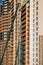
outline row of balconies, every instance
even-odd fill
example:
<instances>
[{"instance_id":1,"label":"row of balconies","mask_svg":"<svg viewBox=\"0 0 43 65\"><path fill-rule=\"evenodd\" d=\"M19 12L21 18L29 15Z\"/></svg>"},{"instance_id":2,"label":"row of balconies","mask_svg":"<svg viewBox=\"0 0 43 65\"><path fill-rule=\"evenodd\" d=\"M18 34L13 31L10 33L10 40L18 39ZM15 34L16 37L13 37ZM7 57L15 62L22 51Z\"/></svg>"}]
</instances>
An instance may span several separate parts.
<instances>
[{"instance_id":1,"label":"row of balconies","mask_svg":"<svg viewBox=\"0 0 43 65\"><path fill-rule=\"evenodd\" d=\"M25 11L26 7L26 6L25 4L22 8L22 13Z\"/></svg>"},{"instance_id":2,"label":"row of balconies","mask_svg":"<svg viewBox=\"0 0 43 65\"><path fill-rule=\"evenodd\" d=\"M23 21L25 17L26 20L26 15L22 17L22 21Z\"/></svg>"},{"instance_id":3,"label":"row of balconies","mask_svg":"<svg viewBox=\"0 0 43 65\"><path fill-rule=\"evenodd\" d=\"M26 19L22 21L21 24L22 26L26 21Z\"/></svg>"},{"instance_id":4,"label":"row of balconies","mask_svg":"<svg viewBox=\"0 0 43 65\"><path fill-rule=\"evenodd\" d=\"M25 25L21 26L21 28L22 28L26 27L26 23Z\"/></svg>"},{"instance_id":5,"label":"row of balconies","mask_svg":"<svg viewBox=\"0 0 43 65\"><path fill-rule=\"evenodd\" d=\"M22 40L26 40L26 37L22 38L20 39Z\"/></svg>"},{"instance_id":6,"label":"row of balconies","mask_svg":"<svg viewBox=\"0 0 43 65\"><path fill-rule=\"evenodd\" d=\"M21 12L21 16L22 18L25 14L26 16L26 9L22 14Z\"/></svg>"}]
</instances>

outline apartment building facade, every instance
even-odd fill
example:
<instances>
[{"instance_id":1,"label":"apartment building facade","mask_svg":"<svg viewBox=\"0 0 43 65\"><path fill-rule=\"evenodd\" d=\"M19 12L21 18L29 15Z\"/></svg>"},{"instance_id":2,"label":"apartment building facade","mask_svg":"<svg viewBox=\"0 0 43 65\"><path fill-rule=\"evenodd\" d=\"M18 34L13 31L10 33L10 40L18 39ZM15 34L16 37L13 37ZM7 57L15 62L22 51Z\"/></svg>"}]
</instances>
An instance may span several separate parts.
<instances>
[{"instance_id":1,"label":"apartment building facade","mask_svg":"<svg viewBox=\"0 0 43 65\"><path fill-rule=\"evenodd\" d=\"M0 6L1 8L5 8L3 9L5 10L1 11L0 15L1 13L0 18L0 23L1 21L0 26L0 33L1 31L0 35L1 33L3 35L2 31L3 33L4 31L4 41L0 41L0 45L1 49L0 48L0 53L4 51L3 50L2 48L6 45L4 43L6 42L7 38L7 31L9 31L11 24L13 14L15 14L17 4L19 3L21 7L21 9L18 9L16 18L14 22L14 28L11 33L9 42L8 43L8 49L7 49L4 57L3 64L6 65L6 64L9 65L14 65L14 64L18 65L22 64L20 65L39 65L39 52L38 54L39 50L39 47L38 42L39 44L38 39L38 0L26 0L28 1L24 0L26 1L22 0L9 0L10 3L11 1L11 5L8 6L7 4L7 0L6 1L4 0L3 3L4 4ZM18 45L19 41L22 45L22 46L21 50L20 49L19 47L19 54L21 53L21 57L20 55L17 56L16 54L18 47ZM22 54L20 51L21 51L22 50ZM11 9L10 11L8 10ZM1 53L0 56L1 58ZM7 11L9 12L6 12ZM21 58L21 61L20 59Z\"/></svg>"},{"instance_id":2,"label":"apartment building facade","mask_svg":"<svg viewBox=\"0 0 43 65\"><path fill-rule=\"evenodd\" d=\"M39 47L38 34L38 24L39 20L38 19L38 0L30 0L30 65L33 65L31 64L35 65L39 65Z\"/></svg>"},{"instance_id":3,"label":"apartment building facade","mask_svg":"<svg viewBox=\"0 0 43 65\"><path fill-rule=\"evenodd\" d=\"M16 63L16 65L20 65L20 60L19 62L20 57L20 53L19 50L20 52L19 46L21 43L21 35L20 37L21 31L21 11L18 7L17 14L17 16L14 22L14 50L13 48L14 52L14 63L12 64ZM21 5L21 0L14 0L14 15L16 10L17 5L18 3L20 7ZM17 51L18 49L18 53ZM17 53L17 54L16 55L16 53Z\"/></svg>"},{"instance_id":4,"label":"apartment building facade","mask_svg":"<svg viewBox=\"0 0 43 65\"><path fill-rule=\"evenodd\" d=\"M17 15L15 21L14 21L14 29L12 31L10 36L10 39L8 43L8 46L4 56L3 63L4 65L13 65L16 64L17 65L19 63L20 64L19 62L18 57L20 57L19 55L18 56L16 55L17 54L18 46L21 41L21 38L20 38L20 26L22 25L20 23L21 23L21 11L19 9L17 10ZM0 56L1 56L1 58L0 59L2 58L2 54L1 54L1 51L3 53L3 50L1 50L1 48L4 48L5 45L5 43L7 39L7 33L9 30L10 29L11 23L12 22L12 18L15 13L18 2L19 3L21 7L21 1L18 0L9 0L9 1L7 1L5 0L3 1L2 5L0 5L1 8L3 8L3 12L2 11L0 12L0 21L1 23L0 24L1 26L0 26L0 37L3 32L3 38L2 37L0 38L1 41L0 41L0 45L2 45L2 46L0 46L1 48L0 48ZM3 42L2 42L1 38L4 39ZM3 16L3 15L5 15ZM8 2L9 2L9 3ZM2 9L1 10L2 10ZM14 34L13 33L14 33ZM1 44L2 43L2 44ZM20 51L20 50L19 51Z\"/></svg>"},{"instance_id":5,"label":"apartment building facade","mask_svg":"<svg viewBox=\"0 0 43 65\"><path fill-rule=\"evenodd\" d=\"M23 0L23 2L24 6L22 6L21 11L21 40L23 53L22 54L22 59L23 65L39 65L39 46L38 42L39 44L38 35L38 0L28 0L26 4ZM25 3L25 4L24 5L24 3Z\"/></svg>"},{"instance_id":6,"label":"apartment building facade","mask_svg":"<svg viewBox=\"0 0 43 65\"><path fill-rule=\"evenodd\" d=\"M14 0L8 0L10 1L6 0L3 0L1 5L0 6L0 36L1 34L0 39L0 60L1 60L4 50L4 48L6 44L5 45L7 38L7 34L10 29L13 15L14 15ZM10 36L10 40L8 42L7 50L6 50L2 64L3 65L13 65L13 28Z\"/></svg>"},{"instance_id":7,"label":"apartment building facade","mask_svg":"<svg viewBox=\"0 0 43 65\"><path fill-rule=\"evenodd\" d=\"M27 4L24 5L21 10L21 37L22 49L22 53L23 51L22 56L22 62L23 64L21 65L29 65L30 64L29 61L29 55L30 57L29 52L29 34L30 24L29 20L30 21L29 19L30 15L29 16L30 6L28 5L29 3L28 1Z\"/></svg>"}]
</instances>

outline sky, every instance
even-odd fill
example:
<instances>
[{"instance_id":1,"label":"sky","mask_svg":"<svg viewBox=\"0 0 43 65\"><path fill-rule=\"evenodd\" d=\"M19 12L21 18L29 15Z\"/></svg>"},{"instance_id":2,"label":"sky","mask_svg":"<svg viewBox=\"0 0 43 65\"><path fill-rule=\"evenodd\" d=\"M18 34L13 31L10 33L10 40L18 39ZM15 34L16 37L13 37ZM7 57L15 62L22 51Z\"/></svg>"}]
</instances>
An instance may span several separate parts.
<instances>
[{"instance_id":1,"label":"sky","mask_svg":"<svg viewBox=\"0 0 43 65\"><path fill-rule=\"evenodd\" d=\"M2 4L2 0L0 0L0 4Z\"/></svg>"},{"instance_id":2,"label":"sky","mask_svg":"<svg viewBox=\"0 0 43 65\"><path fill-rule=\"evenodd\" d=\"M39 0L39 35L43 35L43 0Z\"/></svg>"}]
</instances>

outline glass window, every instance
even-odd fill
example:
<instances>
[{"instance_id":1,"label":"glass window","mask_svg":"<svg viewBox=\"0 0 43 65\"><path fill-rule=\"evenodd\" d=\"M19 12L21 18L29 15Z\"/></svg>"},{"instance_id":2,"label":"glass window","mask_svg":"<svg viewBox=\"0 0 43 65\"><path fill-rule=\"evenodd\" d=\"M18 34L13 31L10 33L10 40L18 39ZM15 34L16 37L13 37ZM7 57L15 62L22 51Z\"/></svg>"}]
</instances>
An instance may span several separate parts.
<instances>
[{"instance_id":1,"label":"glass window","mask_svg":"<svg viewBox=\"0 0 43 65\"><path fill-rule=\"evenodd\" d=\"M33 9L33 12L35 12L35 9Z\"/></svg>"},{"instance_id":2,"label":"glass window","mask_svg":"<svg viewBox=\"0 0 43 65\"><path fill-rule=\"evenodd\" d=\"M36 32L36 36L38 36L38 32Z\"/></svg>"},{"instance_id":3,"label":"glass window","mask_svg":"<svg viewBox=\"0 0 43 65\"><path fill-rule=\"evenodd\" d=\"M36 65L38 65L37 63Z\"/></svg>"},{"instance_id":4,"label":"glass window","mask_svg":"<svg viewBox=\"0 0 43 65\"><path fill-rule=\"evenodd\" d=\"M36 58L36 62L38 62L38 58Z\"/></svg>"},{"instance_id":5,"label":"glass window","mask_svg":"<svg viewBox=\"0 0 43 65\"><path fill-rule=\"evenodd\" d=\"M35 46L34 42L33 44L33 48Z\"/></svg>"},{"instance_id":6,"label":"glass window","mask_svg":"<svg viewBox=\"0 0 43 65\"><path fill-rule=\"evenodd\" d=\"M36 53L38 50L38 48L36 48Z\"/></svg>"},{"instance_id":7,"label":"glass window","mask_svg":"<svg viewBox=\"0 0 43 65\"><path fill-rule=\"evenodd\" d=\"M33 14L33 17L35 17L35 14Z\"/></svg>"},{"instance_id":8,"label":"glass window","mask_svg":"<svg viewBox=\"0 0 43 65\"><path fill-rule=\"evenodd\" d=\"M36 20L38 20L38 17L36 17Z\"/></svg>"},{"instance_id":9,"label":"glass window","mask_svg":"<svg viewBox=\"0 0 43 65\"><path fill-rule=\"evenodd\" d=\"M35 32L35 29L33 29L33 32Z\"/></svg>"},{"instance_id":10,"label":"glass window","mask_svg":"<svg viewBox=\"0 0 43 65\"><path fill-rule=\"evenodd\" d=\"M33 61L34 63L34 59L33 57Z\"/></svg>"},{"instance_id":11,"label":"glass window","mask_svg":"<svg viewBox=\"0 0 43 65\"><path fill-rule=\"evenodd\" d=\"M36 27L36 32L37 30L38 31L38 27ZM38 34L38 32L37 31L36 35Z\"/></svg>"},{"instance_id":12,"label":"glass window","mask_svg":"<svg viewBox=\"0 0 43 65\"><path fill-rule=\"evenodd\" d=\"M38 38L36 38L36 41L38 41Z\"/></svg>"},{"instance_id":13,"label":"glass window","mask_svg":"<svg viewBox=\"0 0 43 65\"><path fill-rule=\"evenodd\" d=\"M36 0L33 0L33 4L35 1Z\"/></svg>"},{"instance_id":14,"label":"glass window","mask_svg":"<svg viewBox=\"0 0 43 65\"><path fill-rule=\"evenodd\" d=\"M38 14L38 12L36 12L36 17Z\"/></svg>"},{"instance_id":15,"label":"glass window","mask_svg":"<svg viewBox=\"0 0 43 65\"><path fill-rule=\"evenodd\" d=\"M38 7L36 7L36 10L38 10Z\"/></svg>"},{"instance_id":16,"label":"glass window","mask_svg":"<svg viewBox=\"0 0 43 65\"><path fill-rule=\"evenodd\" d=\"M35 40L35 38L33 38L33 43Z\"/></svg>"},{"instance_id":17,"label":"glass window","mask_svg":"<svg viewBox=\"0 0 43 65\"><path fill-rule=\"evenodd\" d=\"M35 51L34 47L33 49L33 53Z\"/></svg>"},{"instance_id":18,"label":"glass window","mask_svg":"<svg viewBox=\"0 0 43 65\"><path fill-rule=\"evenodd\" d=\"M38 57L38 53L36 53L36 57Z\"/></svg>"},{"instance_id":19,"label":"glass window","mask_svg":"<svg viewBox=\"0 0 43 65\"><path fill-rule=\"evenodd\" d=\"M35 5L35 3L33 6L34 9Z\"/></svg>"},{"instance_id":20,"label":"glass window","mask_svg":"<svg viewBox=\"0 0 43 65\"><path fill-rule=\"evenodd\" d=\"M32 64L34 65L34 63Z\"/></svg>"},{"instance_id":21,"label":"glass window","mask_svg":"<svg viewBox=\"0 0 43 65\"><path fill-rule=\"evenodd\" d=\"M33 56L34 58L34 54L33 52Z\"/></svg>"},{"instance_id":22,"label":"glass window","mask_svg":"<svg viewBox=\"0 0 43 65\"><path fill-rule=\"evenodd\" d=\"M34 32L33 34L33 38L35 36Z\"/></svg>"},{"instance_id":23,"label":"glass window","mask_svg":"<svg viewBox=\"0 0 43 65\"><path fill-rule=\"evenodd\" d=\"M37 0L36 5L38 5L38 1Z\"/></svg>"},{"instance_id":24,"label":"glass window","mask_svg":"<svg viewBox=\"0 0 43 65\"><path fill-rule=\"evenodd\" d=\"M33 19L33 24L35 21L35 19Z\"/></svg>"},{"instance_id":25,"label":"glass window","mask_svg":"<svg viewBox=\"0 0 43 65\"><path fill-rule=\"evenodd\" d=\"M0 33L0 42L3 38L3 33Z\"/></svg>"},{"instance_id":26,"label":"glass window","mask_svg":"<svg viewBox=\"0 0 43 65\"><path fill-rule=\"evenodd\" d=\"M33 27L35 27L35 24L33 24Z\"/></svg>"},{"instance_id":27,"label":"glass window","mask_svg":"<svg viewBox=\"0 0 43 65\"><path fill-rule=\"evenodd\" d=\"M36 22L36 27L38 24L38 22Z\"/></svg>"},{"instance_id":28,"label":"glass window","mask_svg":"<svg viewBox=\"0 0 43 65\"><path fill-rule=\"evenodd\" d=\"M36 46L38 46L38 43L36 43Z\"/></svg>"}]
</instances>

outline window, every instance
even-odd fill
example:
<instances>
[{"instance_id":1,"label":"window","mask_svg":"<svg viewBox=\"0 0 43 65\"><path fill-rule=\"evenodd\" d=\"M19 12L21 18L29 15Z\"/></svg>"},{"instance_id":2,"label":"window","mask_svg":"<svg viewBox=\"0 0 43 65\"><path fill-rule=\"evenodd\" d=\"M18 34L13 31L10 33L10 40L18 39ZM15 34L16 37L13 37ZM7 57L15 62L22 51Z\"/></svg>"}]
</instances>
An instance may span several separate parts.
<instances>
[{"instance_id":1,"label":"window","mask_svg":"<svg viewBox=\"0 0 43 65\"><path fill-rule=\"evenodd\" d=\"M36 57L38 57L38 53L36 53Z\"/></svg>"},{"instance_id":2,"label":"window","mask_svg":"<svg viewBox=\"0 0 43 65\"><path fill-rule=\"evenodd\" d=\"M3 40L3 33L1 31L0 36L0 41Z\"/></svg>"},{"instance_id":3,"label":"window","mask_svg":"<svg viewBox=\"0 0 43 65\"><path fill-rule=\"evenodd\" d=\"M33 27L35 27L35 24L33 24Z\"/></svg>"},{"instance_id":4,"label":"window","mask_svg":"<svg viewBox=\"0 0 43 65\"><path fill-rule=\"evenodd\" d=\"M1 57L0 60L2 59Z\"/></svg>"},{"instance_id":5,"label":"window","mask_svg":"<svg viewBox=\"0 0 43 65\"><path fill-rule=\"evenodd\" d=\"M35 36L34 32L33 34L33 38Z\"/></svg>"},{"instance_id":6,"label":"window","mask_svg":"<svg viewBox=\"0 0 43 65\"><path fill-rule=\"evenodd\" d=\"M36 58L36 62L38 62L38 58Z\"/></svg>"},{"instance_id":7,"label":"window","mask_svg":"<svg viewBox=\"0 0 43 65\"><path fill-rule=\"evenodd\" d=\"M38 50L38 48L36 48L36 53Z\"/></svg>"},{"instance_id":8,"label":"window","mask_svg":"<svg viewBox=\"0 0 43 65\"><path fill-rule=\"evenodd\" d=\"M36 32L37 30L38 31L38 27L36 27ZM36 35L38 34L38 32L37 31Z\"/></svg>"},{"instance_id":9,"label":"window","mask_svg":"<svg viewBox=\"0 0 43 65\"><path fill-rule=\"evenodd\" d=\"M35 32L35 29L33 29L33 32Z\"/></svg>"},{"instance_id":10,"label":"window","mask_svg":"<svg viewBox=\"0 0 43 65\"><path fill-rule=\"evenodd\" d=\"M33 17L35 17L35 14L33 14Z\"/></svg>"},{"instance_id":11,"label":"window","mask_svg":"<svg viewBox=\"0 0 43 65\"><path fill-rule=\"evenodd\" d=\"M36 17L38 14L38 12L36 12Z\"/></svg>"},{"instance_id":12,"label":"window","mask_svg":"<svg viewBox=\"0 0 43 65\"><path fill-rule=\"evenodd\" d=\"M36 27L38 24L38 22L36 22Z\"/></svg>"},{"instance_id":13,"label":"window","mask_svg":"<svg viewBox=\"0 0 43 65\"><path fill-rule=\"evenodd\" d=\"M36 17L36 20L38 20L38 17Z\"/></svg>"},{"instance_id":14,"label":"window","mask_svg":"<svg viewBox=\"0 0 43 65\"><path fill-rule=\"evenodd\" d=\"M34 59L33 57L33 61L34 63Z\"/></svg>"},{"instance_id":15,"label":"window","mask_svg":"<svg viewBox=\"0 0 43 65\"><path fill-rule=\"evenodd\" d=\"M36 0L33 0L33 4L35 1Z\"/></svg>"},{"instance_id":16,"label":"window","mask_svg":"<svg viewBox=\"0 0 43 65\"><path fill-rule=\"evenodd\" d=\"M2 46L0 46L0 51L2 48Z\"/></svg>"},{"instance_id":17,"label":"window","mask_svg":"<svg viewBox=\"0 0 43 65\"><path fill-rule=\"evenodd\" d=\"M35 3L33 6L34 9L35 5Z\"/></svg>"},{"instance_id":18,"label":"window","mask_svg":"<svg viewBox=\"0 0 43 65\"><path fill-rule=\"evenodd\" d=\"M38 32L36 32L36 36L38 36Z\"/></svg>"},{"instance_id":19,"label":"window","mask_svg":"<svg viewBox=\"0 0 43 65\"><path fill-rule=\"evenodd\" d=\"M38 10L38 7L36 7L36 10Z\"/></svg>"},{"instance_id":20,"label":"window","mask_svg":"<svg viewBox=\"0 0 43 65\"><path fill-rule=\"evenodd\" d=\"M36 65L38 65L37 63Z\"/></svg>"},{"instance_id":21,"label":"window","mask_svg":"<svg viewBox=\"0 0 43 65\"><path fill-rule=\"evenodd\" d=\"M36 5L38 5L38 1L37 0Z\"/></svg>"},{"instance_id":22,"label":"window","mask_svg":"<svg viewBox=\"0 0 43 65\"><path fill-rule=\"evenodd\" d=\"M38 43L36 43L36 46L38 46Z\"/></svg>"},{"instance_id":23,"label":"window","mask_svg":"<svg viewBox=\"0 0 43 65\"><path fill-rule=\"evenodd\" d=\"M32 64L34 65L34 63Z\"/></svg>"},{"instance_id":24,"label":"window","mask_svg":"<svg viewBox=\"0 0 43 65\"><path fill-rule=\"evenodd\" d=\"M38 41L38 38L36 38L36 41Z\"/></svg>"},{"instance_id":25,"label":"window","mask_svg":"<svg viewBox=\"0 0 43 65\"><path fill-rule=\"evenodd\" d=\"M33 44L33 48L35 46L34 42Z\"/></svg>"},{"instance_id":26,"label":"window","mask_svg":"<svg viewBox=\"0 0 43 65\"><path fill-rule=\"evenodd\" d=\"M35 38L33 38L33 43L35 40Z\"/></svg>"},{"instance_id":27,"label":"window","mask_svg":"<svg viewBox=\"0 0 43 65\"><path fill-rule=\"evenodd\" d=\"M33 19L33 24L35 21L35 19Z\"/></svg>"},{"instance_id":28,"label":"window","mask_svg":"<svg viewBox=\"0 0 43 65\"><path fill-rule=\"evenodd\" d=\"M35 56L33 52L33 58Z\"/></svg>"},{"instance_id":29,"label":"window","mask_svg":"<svg viewBox=\"0 0 43 65\"><path fill-rule=\"evenodd\" d=\"M33 9L33 12L35 12L35 9Z\"/></svg>"},{"instance_id":30,"label":"window","mask_svg":"<svg viewBox=\"0 0 43 65\"><path fill-rule=\"evenodd\" d=\"M33 49L33 53L35 51L34 47Z\"/></svg>"}]
</instances>

